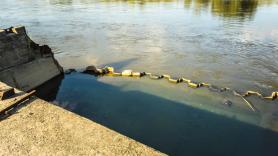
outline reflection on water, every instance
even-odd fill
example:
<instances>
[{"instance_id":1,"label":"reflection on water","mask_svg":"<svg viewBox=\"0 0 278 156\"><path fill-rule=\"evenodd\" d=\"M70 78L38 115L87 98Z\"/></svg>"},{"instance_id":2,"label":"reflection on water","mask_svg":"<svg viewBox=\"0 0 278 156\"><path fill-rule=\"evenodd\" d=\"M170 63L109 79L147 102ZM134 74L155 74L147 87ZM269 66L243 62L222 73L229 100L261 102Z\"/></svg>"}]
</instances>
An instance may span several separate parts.
<instances>
[{"instance_id":1,"label":"reflection on water","mask_svg":"<svg viewBox=\"0 0 278 156\"><path fill-rule=\"evenodd\" d=\"M244 18L245 17L250 17L254 15L258 6L258 1L256 0L250 0L232 1L213 0L212 1L212 5L211 3L213 13L214 13L221 16L228 17L239 16Z\"/></svg>"},{"instance_id":2,"label":"reflection on water","mask_svg":"<svg viewBox=\"0 0 278 156\"><path fill-rule=\"evenodd\" d=\"M239 17L243 19L247 18L251 18L256 12L257 8L261 5L270 5L275 3L275 0L185 0L183 1L185 8L189 8L192 7L197 11L201 11L205 9L210 9L213 13L214 15L226 17L230 18L231 17ZM155 4L164 3L176 3L176 1L174 0L101 0L97 2L108 3L122 2L124 3L133 4L146 5L152 3L157 3ZM50 0L50 4L57 5L57 4L66 5L71 5L76 1L72 0ZM94 3L97 1L87 0L81 0L77 2L79 2L85 4ZM278 3L277 0L276 3Z\"/></svg>"},{"instance_id":3,"label":"reflection on water","mask_svg":"<svg viewBox=\"0 0 278 156\"><path fill-rule=\"evenodd\" d=\"M213 14L218 16L222 16L228 18L236 18L241 19L250 18L256 13L258 6L266 4L270 5L276 1L272 0L185 0L184 3L186 7L191 7L193 4L194 9L200 11L206 9L210 9Z\"/></svg>"}]
</instances>

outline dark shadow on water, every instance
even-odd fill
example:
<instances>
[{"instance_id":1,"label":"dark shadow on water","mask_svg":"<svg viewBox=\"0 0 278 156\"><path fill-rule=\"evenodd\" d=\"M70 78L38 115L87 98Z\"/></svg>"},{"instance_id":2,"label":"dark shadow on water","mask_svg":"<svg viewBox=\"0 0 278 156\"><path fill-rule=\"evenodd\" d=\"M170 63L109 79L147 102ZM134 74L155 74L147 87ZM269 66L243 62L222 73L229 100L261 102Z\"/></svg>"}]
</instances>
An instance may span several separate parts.
<instances>
[{"instance_id":1,"label":"dark shadow on water","mask_svg":"<svg viewBox=\"0 0 278 156\"><path fill-rule=\"evenodd\" d=\"M63 79L64 79L64 75L62 74L60 75L59 75L55 77L43 84L34 89L35 91L36 89L36 93L35 95L40 98L47 101L54 101L56 98L57 94L59 90L59 88Z\"/></svg>"},{"instance_id":2,"label":"dark shadow on water","mask_svg":"<svg viewBox=\"0 0 278 156\"><path fill-rule=\"evenodd\" d=\"M36 90L36 96L44 100L49 101L53 101L55 100L60 87L61 83L64 78L64 73L53 78L41 85L35 88L34 90ZM137 58L132 58L128 59L116 62L109 63L104 65L100 65L99 67L111 66L117 69L117 70L121 70L125 67L127 66L132 62L137 60Z\"/></svg>"},{"instance_id":3,"label":"dark shadow on water","mask_svg":"<svg viewBox=\"0 0 278 156\"><path fill-rule=\"evenodd\" d=\"M215 156L219 155L224 156L233 156L237 155L248 156L276 156L278 153L278 133L249 124L201 110L176 102L141 92L137 91L123 91L118 87L113 86L99 82L96 77L89 75L75 73L67 75L63 81L55 101L60 106L112 129L147 145L170 155L183 155L196 156L207 155Z\"/></svg>"}]
</instances>

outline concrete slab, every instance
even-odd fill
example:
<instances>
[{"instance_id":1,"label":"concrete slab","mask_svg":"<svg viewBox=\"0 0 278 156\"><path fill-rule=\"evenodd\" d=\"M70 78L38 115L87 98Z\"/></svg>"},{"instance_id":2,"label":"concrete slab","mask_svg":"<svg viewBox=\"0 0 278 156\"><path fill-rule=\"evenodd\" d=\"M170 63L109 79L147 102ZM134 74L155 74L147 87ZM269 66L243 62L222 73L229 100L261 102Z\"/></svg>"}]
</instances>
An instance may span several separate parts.
<instances>
[{"instance_id":1,"label":"concrete slab","mask_svg":"<svg viewBox=\"0 0 278 156\"><path fill-rule=\"evenodd\" d=\"M33 97L32 99L25 101L23 106L10 116L0 121L0 155L164 155L164 154L138 142L120 134L99 124L70 112L40 99ZM1 106L3 102L0 101Z\"/></svg>"}]
</instances>

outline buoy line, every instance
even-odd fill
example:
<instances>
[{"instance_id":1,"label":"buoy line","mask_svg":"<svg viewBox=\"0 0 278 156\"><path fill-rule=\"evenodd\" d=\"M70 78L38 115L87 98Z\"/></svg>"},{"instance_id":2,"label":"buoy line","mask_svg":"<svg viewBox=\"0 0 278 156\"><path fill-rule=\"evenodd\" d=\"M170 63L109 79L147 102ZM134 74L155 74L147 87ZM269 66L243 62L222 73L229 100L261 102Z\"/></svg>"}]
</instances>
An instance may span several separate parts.
<instances>
[{"instance_id":1,"label":"buoy line","mask_svg":"<svg viewBox=\"0 0 278 156\"><path fill-rule=\"evenodd\" d=\"M112 67L107 66L103 68L97 68L94 66L88 66L83 73L91 74L97 76L114 76L135 77L148 77L155 80L165 79L169 82L178 84L179 83L183 83L187 84L188 87L197 89L198 88L204 87L208 88L208 90L215 92L225 92L229 91L230 92L234 95L239 97L243 99L243 100L246 104L252 111L256 112L258 111L253 104L246 100L246 97L252 96L256 96L262 99L269 100L274 100L278 99L278 91L274 92L272 92L272 94L268 96L264 96L260 93L255 91L250 91L250 90L243 93L240 93L235 90L230 89L232 88L224 87L220 88L216 86L209 83L192 81L192 80L183 77L179 78L174 78L167 74L158 75L147 72L137 72L130 70L124 70L121 72L115 72L114 68ZM70 72L75 70L71 69Z\"/></svg>"}]
</instances>

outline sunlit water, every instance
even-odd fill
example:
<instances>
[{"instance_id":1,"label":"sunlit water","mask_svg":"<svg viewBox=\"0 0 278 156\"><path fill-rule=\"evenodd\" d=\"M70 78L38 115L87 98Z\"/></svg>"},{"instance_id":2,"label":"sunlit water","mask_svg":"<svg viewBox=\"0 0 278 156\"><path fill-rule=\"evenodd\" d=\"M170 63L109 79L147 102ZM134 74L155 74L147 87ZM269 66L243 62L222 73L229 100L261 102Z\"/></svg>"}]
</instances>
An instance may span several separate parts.
<instances>
[{"instance_id":1,"label":"sunlit water","mask_svg":"<svg viewBox=\"0 0 278 156\"><path fill-rule=\"evenodd\" d=\"M166 73L176 76L183 76L198 81L211 83L220 86L226 86L240 91L251 90L259 91L265 94L278 90L278 19L278 2L274 0L195 0L175 1L167 0L141 1L129 0L125 1L115 0L108 1L78 0L2 0L0 7L0 27L4 28L16 25L25 25L31 38L38 43L47 44L54 50L55 56L65 69L70 68L81 69L89 65L95 65L99 66L112 65L118 70L129 69L159 73ZM252 97L247 99L258 108L259 112L255 113L250 110L242 100L229 94L222 94L210 92L205 89L194 90L182 85L169 84L165 81L149 80L145 78L139 79L106 77L96 78L92 76L74 73L65 77L58 91L57 97L53 100L57 104L81 115L96 121L124 134L169 154L176 155L202 155L207 152L213 155L234 155L239 154L272 155L275 150L272 145L277 142L277 134L264 129L278 130L278 110L277 101L268 102ZM231 108L222 104L225 99L234 102ZM234 153L230 151L237 148ZM237 145L241 141L241 146Z\"/></svg>"}]
</instances>

